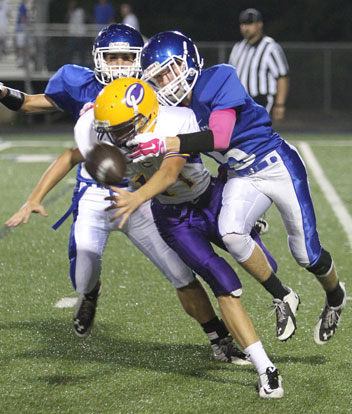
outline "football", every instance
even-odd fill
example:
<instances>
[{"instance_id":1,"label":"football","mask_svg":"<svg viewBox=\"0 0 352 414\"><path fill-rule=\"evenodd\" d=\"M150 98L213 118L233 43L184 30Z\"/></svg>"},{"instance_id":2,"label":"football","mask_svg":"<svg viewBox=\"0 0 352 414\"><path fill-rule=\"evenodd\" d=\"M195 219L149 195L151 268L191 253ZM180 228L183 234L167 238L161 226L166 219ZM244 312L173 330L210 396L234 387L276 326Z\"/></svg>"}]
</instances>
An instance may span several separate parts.
<instances>
[{"instance_id":1,"label":"football","mask_svg":"<svg viewBox=\"0 0 352 414\"><path fill-rule=\"evenodd\" d=\"M124 155L118 147L105 143L97 143L86 155L85 167L94 180L100 184L106 186L120 184L125 175L126 167L126 159Z\"/></svg>"}]
</instances>

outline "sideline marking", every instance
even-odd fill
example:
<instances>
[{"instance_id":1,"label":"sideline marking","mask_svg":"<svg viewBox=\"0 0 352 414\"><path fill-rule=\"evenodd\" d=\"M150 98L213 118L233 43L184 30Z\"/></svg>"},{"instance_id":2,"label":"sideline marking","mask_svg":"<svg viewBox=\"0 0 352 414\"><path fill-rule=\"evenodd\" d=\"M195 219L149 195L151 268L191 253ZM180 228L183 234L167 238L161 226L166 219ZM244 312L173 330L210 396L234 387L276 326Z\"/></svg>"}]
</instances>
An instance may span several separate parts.
<instances>
[{"instance_id":1,"label":"sideline marking","mask_svg":"<svg viewBox=\"0 0 352 414\"><path fill-rule=\"evenodd\" d=\"M308 167L311 171L314 177L321 189L326 199L330 205L342 227L345 232L351 248L352 250L352 218L333 186L328 179L325 174L319 163L313 153L309 144L305 142L300 141L298 144L299 148L307 162Z\"/></svg>"},{"instance_id":2,"label":"sideline marking","mask_svg":"<svg viewBox=\"0 0 352 414\"><path fill-rule=\"evenodd\" d=\"M64 140L66 141L52 140L50 141L46 140L40 141L42 140L19 140L15 141L7 140L1 140L0 138L0 151L10 148L17 147L41 147L39 148L46 147L71 147L75 144L74 141L70 141Z\"/></svg>"},{"instance_id":3,"label":"sideline marking","mask_svg":"<svg viewBox=\"0 0 352 414\"><path fill-rule=\"evenodd\" d=\"M0 151L6 150L7 149L11 147L12 147L12 146L11 142L0 142Z\"/></svg>"},{"instance_id":4,"label":"sideline marking","mask_svg":"<svg viewBox=\"0 0 352 414\"><path fill-rule=\"evenodd\" d=\"M21 154L17 155L0 155L0 159L4 159L18 163L50 163L54 161L57 157L58 156L47 154Z\"/></svg>"},{"instance_id":5,"label":"sideline marking","mask_svg":"<svg viewBox=\"0 0 352 414\"><path fill-rule=\"evenodd\" d=\"M79 298L69 298L65 297L61 299L55 304L56 309L57 308L70 308L74 307L78 299Z\"/></svg>"}]
</instances>

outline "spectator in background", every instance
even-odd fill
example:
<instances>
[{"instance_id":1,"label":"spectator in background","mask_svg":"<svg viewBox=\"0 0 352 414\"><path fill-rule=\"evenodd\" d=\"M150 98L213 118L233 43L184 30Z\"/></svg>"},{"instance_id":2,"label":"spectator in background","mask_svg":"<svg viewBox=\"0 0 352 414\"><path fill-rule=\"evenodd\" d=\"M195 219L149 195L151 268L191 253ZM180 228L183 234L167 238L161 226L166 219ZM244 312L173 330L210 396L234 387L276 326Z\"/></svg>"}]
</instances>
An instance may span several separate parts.
<instances>
[{"instance_id":1,"label":"spectator in background","mask_svg":"<svg viewBox=\"0 0 352 414\"><path fill-rule=\"evenodd\" d=\"M286 57L282 48L273 38L264 35L263 30L263 21L262 14L256 9L250 8L241 12L239 17L240 29L243 39L235 44L230 54L229 63L236 67L237 73L240 80L251 97L258 103L266 108L273 121L279 121L285 118L285 109L286 101L289 89L289 68Z\"/></svg>"},{"instance_id":2,"label":"spectator in background","mask_svg":"<svg viewBox=\"0 0 352 414\"><path fill-rule=\"evenodd\" d=\"M27 0L22 0L20 4L19 3L16 25L16 37L17 59L17 63L19 67L24 67L25 63L25 51L27 43L26 40L26 27L28 23L28 12L29 12L27 4Z\"/></svg>"},{"instance_id":3,"label":"spectator in background","mask_svg":"<svg viewBox=\"0 0 352 414\"><path fill-rule=\"evenodd\" d=\"M0 0L0 59L5 52L6 50L6 44L8 31L8 27L9 7L8 0Z\"/></svg>"},{"instance_id":4,"label":"spectator in background","mask_svg":"<svg viewBox=\"0 0 352 414\"><path fill-rule=\"evenodd\" d=\"M123 20L122 21L123 24L127 24L139 31L139 21L137 17L133 12L132 7L129 3L122 3L120 7L120 12Z\"/></svg>"},{"instance_id":5,"label":"spectator in background","mask_svg":"<svg viewBox=\"0 0 352 414\"><path fill-rule=\"evenodd\" d=\"M80 0L70 0L68 4L67 17L69 38L68 47L68 51L69 55L68 60L79 65L85 65L85 41L84 37L86 33L86 25L85 27L86 15L85 10L81 6Z\"/></svg>"},{"instance_id":6,"label":"spectator in background","mask_svg":"<svg viewBox=\"0 0 352 414\"><path fill-rule=\"evenodd\" d=\"M94 17L95 23L99 25L101 28L105 26L109 25L115 21L115 12L113 7L111 3L107 2L107 0L99 0L97 4L95 5L94 10Z\"/></svg>"}]
</instances>

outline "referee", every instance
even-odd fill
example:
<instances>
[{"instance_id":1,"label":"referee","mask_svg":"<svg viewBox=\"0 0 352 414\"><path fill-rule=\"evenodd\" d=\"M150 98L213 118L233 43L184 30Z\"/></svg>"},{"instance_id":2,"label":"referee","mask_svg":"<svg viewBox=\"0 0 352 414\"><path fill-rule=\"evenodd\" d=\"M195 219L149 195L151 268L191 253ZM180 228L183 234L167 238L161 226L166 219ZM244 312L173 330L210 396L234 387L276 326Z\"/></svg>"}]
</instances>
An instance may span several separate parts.
<instances>
[{"instance_id":1,"label":"referee","mask_svg":"<svg viewBox=\"0 0 352 414\"><path fill-rule=\"evenodd\" d=\"M241 12L239 17L240 29L243 39L235 44L230 54L229 63L236 67L239 78L249 94L257 103L265 107L273 120L278 121L282 120L285 115L285 106L289 88L289 69L286 57L281 46L270 37L264 35L263 30L263 19L261 14L257 9L250 8Z\"/></svg>"}]
</instances>

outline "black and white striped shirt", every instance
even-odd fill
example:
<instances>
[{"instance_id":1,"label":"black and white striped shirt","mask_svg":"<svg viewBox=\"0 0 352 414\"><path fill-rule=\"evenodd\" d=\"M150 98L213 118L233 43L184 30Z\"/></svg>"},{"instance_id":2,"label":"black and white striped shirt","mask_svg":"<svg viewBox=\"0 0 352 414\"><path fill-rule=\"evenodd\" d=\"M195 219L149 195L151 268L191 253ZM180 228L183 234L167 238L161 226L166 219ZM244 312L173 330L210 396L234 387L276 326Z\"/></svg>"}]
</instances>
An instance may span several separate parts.
<instances>
[{"instance_id":1,"label":"black and white striped shirt","mask_svg":"<svg viewBox=\"0 0 352 414\"><path fill-rule=\"evenodd\" d=\"M268 101L273 101L277 91L277 79L281 77L288 76L289 70L287 59L281 46L270 37L265 36L253 45L250 45L247 40L243 40L235 44L231 52L229 60L229 64L235 66L239 78L249 94L256 100L262 96Z\"/></svg>"}]
</instances>

